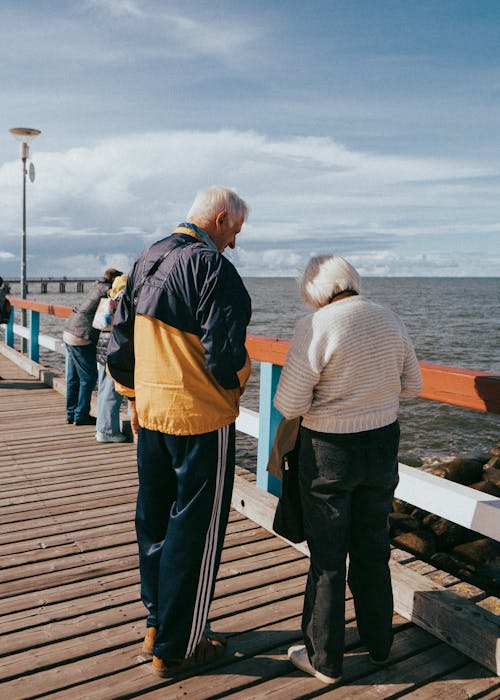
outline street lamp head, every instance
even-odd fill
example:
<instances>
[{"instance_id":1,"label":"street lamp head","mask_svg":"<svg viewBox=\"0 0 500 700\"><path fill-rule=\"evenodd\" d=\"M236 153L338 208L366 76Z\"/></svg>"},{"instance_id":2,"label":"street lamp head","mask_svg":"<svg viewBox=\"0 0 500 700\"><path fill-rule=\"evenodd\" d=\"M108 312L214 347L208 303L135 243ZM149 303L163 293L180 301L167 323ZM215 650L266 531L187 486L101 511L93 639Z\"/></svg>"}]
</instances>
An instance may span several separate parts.
<instances>
[{"instance_id":1,"label":"street lamp head","mask_svg":"<svg viewBox=\"0 0 500 700\"><path fill-rule=\"evenodd\" d=\"M30 144L41 132L40 130L28 128L12 128L8 130L19 142L24 143Z\"/></svg>"},{"instance_id":2,"label":"street lamp head","mask_svg":"<svg viewBox=\"0 0 500 700\"><path fill-rule=\"evenodd\" d=\"M28 159L29 155L29 145L41 132L40 130L28 128L12 128L8 130L20 143L20 152L21 158L24 162Z\"/></svg>"}]
</instances>

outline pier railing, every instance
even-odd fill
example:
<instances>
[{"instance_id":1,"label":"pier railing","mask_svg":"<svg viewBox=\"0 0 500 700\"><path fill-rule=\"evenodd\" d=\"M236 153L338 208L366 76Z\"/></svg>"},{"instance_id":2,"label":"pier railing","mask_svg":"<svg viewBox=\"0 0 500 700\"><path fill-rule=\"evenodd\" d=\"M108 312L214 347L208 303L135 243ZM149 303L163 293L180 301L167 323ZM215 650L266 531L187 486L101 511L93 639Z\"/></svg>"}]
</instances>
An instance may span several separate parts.
<instances>
[{"instance_id":1,"label":"pier railing","mask_svg":"<svg viewBox=\"0 0 500 700\"><path fill-rule=\"evenodd\" d=\"M500 499L400 463L400 480L396 493L398 498L475 531L500 541ZM257 460L257 486L273 494L279 494L280 482L266 471L270 450L281 415L273 406L273 398L289 346L289 341L262 336L248 335L247 348L251 359L260 363L259 412L253 411L243 405L236 426L238 430L258 439ZM478 371L420 362L423 380L422 398L485 412L500 414L500 376ZM54 337L40 333L40 313L65 318L71 314L71 307L55 305L9 297L13 308L9 322L5 327L5 345L14 349L16 335L28 339L28 360L32 363L39 363L40 346L64 354L64 343ZM27 328L15 323L14 309L28 309L28 324Z\"/></svg>"}]
</instances>

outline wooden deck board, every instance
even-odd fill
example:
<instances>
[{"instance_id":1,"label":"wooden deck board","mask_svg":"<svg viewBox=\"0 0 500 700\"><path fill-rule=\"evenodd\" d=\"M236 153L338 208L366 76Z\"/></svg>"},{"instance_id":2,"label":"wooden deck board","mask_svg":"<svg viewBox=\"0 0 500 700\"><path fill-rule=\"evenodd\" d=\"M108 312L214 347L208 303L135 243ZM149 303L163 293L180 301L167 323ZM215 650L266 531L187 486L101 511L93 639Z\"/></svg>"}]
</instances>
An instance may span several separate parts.
<instances>
[{"instance_id":1,"label":"wooden deck board","mask_svg":"<svg viewBox=\"0 0 500 700\"><path fill-rule=\"evenodd\" d=\"M106 700L113 698L306 698L319 696L374 699L405 696L417 700L500 697L500 679L426 631L394 615L395 640L389 667L375 670L359 642L350 592L346 589L346 657L342 684L330 688L296 671L286 657L287 646L301 640L300 623L304 586L309 563L305 555L238 513L232 510L210 615L213 629L229 636L228 653L214 665L191 675L162 680L151 675L139 648L145 625L145 611L140 601L136 543L133 526L136 477L134 445L96 445L93 427L66 426L63 398L0 356L0 422L0 560L0 694L8 700L42 697ZM443 583L443 573L395 549L395 557L414 571ZM465 598L485 597L482 592L449 576L445 585ZM251 483L255 476L244 474Z\"/></svg>"}]
</instances>

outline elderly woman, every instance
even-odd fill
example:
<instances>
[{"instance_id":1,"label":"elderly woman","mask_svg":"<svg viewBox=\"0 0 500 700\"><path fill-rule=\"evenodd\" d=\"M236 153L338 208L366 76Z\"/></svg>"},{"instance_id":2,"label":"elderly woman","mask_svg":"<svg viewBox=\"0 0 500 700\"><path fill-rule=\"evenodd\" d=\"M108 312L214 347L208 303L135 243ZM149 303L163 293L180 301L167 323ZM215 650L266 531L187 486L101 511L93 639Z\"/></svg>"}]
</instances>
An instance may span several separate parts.
<instances>
[{"instance_id":1,"label":"elderly woman","mask_svg":"<svg viewBox=\"0 0 500 700\"><path fill-rule=\"evenodd\" d=\"M398 477L399 426L397 416L400 397L416 397L421 389L421 375L413 347L403 323L390 309L370 301L360 294L361 284L357 271L344 259L335 255L322 255L311 259L301 279L301 296L316 311L298 322L275 397L275 405L286 418L303 417L300 435L299 477L306 537L310 549L311 561L304 602L302 628L305 644L289 648L289 657L297 667L327 683L335 683L341 675L344 649L346 557L349 553L348 582L354 599L359 636L374 663L383 664L387 660L392 642L393 599L389 567L390 548L388 518Z\"/></svg>"}]
</instances>

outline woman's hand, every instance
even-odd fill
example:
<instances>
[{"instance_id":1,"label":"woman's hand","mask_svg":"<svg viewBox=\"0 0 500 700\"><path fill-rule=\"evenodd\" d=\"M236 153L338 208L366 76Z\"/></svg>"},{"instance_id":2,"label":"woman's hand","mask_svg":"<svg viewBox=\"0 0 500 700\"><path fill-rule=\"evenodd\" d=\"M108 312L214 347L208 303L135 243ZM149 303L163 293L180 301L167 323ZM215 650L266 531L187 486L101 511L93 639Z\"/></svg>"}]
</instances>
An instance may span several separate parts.
<instances>
[{"instance_id":1,"label":"woman's hand","mask_svg":"<svg viewBox=\"0 0 500 700\"><path fill-rule=\"evenodd\" d=\"M129 407L131 427L134 436L137 437L138 433L139 424L138 417L135 400L133 401L129 401Z\"/></svg>"}]
</instances>

